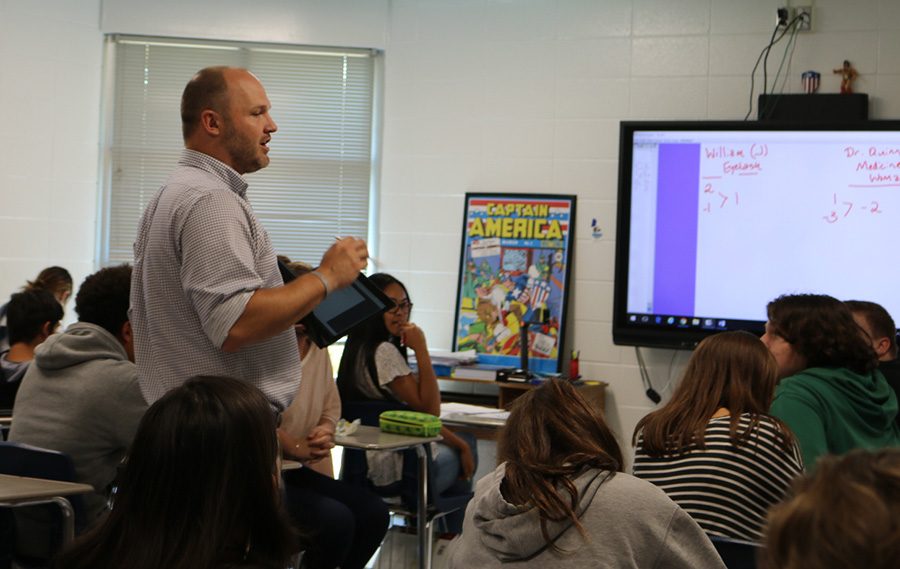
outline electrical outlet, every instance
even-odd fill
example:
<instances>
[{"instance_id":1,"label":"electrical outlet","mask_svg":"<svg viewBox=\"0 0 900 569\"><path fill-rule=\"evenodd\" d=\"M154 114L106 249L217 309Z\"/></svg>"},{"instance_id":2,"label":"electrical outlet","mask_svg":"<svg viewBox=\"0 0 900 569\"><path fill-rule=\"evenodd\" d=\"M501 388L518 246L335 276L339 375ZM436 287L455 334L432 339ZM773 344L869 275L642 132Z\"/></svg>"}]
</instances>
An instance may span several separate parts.
<instances>
[{"instance_id":1,"label":"electrical outlet","mask_svg":"<svg viewBox=\"0 0 900 569\"><path fill-rule=\"evenodd\" d=\"M812 31L812 6L807 5L805 6L798 6L796 9L796 13L799 17L798 24L798 31Z\"/></svg>"},{"instance_id":2,"label":"electrical outlet","mask_svg":"<svg viewBox=\"0 0 900 569\"><path fill-rule=\"evenodd\" d=\"M793 9L789 7L781 7L776 10L776 28L786 27L791 20L793 16Z\"/></svg>"}]
</instances>

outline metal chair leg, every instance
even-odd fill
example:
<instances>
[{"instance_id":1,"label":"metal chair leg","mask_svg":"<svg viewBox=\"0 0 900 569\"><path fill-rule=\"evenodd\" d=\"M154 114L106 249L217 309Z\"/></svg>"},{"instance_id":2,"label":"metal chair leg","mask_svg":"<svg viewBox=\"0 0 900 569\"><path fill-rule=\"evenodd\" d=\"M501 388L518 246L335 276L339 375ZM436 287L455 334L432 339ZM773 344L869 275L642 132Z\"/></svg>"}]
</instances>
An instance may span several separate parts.
<instances>
[{"instance_id":1,"label":"metal chair leg","mask_svg":"<svg viewBox=\"0 0 900 569\"><path fill-rule=\"evenodd\" d=\"M427 455L423 445L418 445L416 449L418 460L418 493L417 516L418 560L418 565L420 569L431 569L431 544L430 525L427 521L428 489L427 484Z\"/></svg>"},{"instance_id":2,"label":"metal chair leg","mask_svg":"<svg viewBox=\"0 0 900 569\"><path fill-rule=\"evenodd\" d=\"M74 511L69 500L64 497L55 497L51 500L60 507L64 520L64 526L63 545L67 544L74 539Z\"/></svg>"}]
</instances>

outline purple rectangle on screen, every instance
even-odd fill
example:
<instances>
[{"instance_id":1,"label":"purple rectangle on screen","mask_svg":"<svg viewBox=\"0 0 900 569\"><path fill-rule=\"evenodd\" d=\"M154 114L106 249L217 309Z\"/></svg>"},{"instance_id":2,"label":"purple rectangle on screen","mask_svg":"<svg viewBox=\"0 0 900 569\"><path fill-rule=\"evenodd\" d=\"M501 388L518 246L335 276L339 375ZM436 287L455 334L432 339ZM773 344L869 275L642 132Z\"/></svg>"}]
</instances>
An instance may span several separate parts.
<instances>
[{"instance_id":1,"label":"purple rectangle on screen","mask_svg":"<svg viewBox=\"0 0 900 569\"><path fill-rule=\"evenodd\" d=\"M694 315L697 233L699 189L700 144L660 144L658 162L657 203L654 272L653 312L657 314Z\"/></svg>"}]
</instances>

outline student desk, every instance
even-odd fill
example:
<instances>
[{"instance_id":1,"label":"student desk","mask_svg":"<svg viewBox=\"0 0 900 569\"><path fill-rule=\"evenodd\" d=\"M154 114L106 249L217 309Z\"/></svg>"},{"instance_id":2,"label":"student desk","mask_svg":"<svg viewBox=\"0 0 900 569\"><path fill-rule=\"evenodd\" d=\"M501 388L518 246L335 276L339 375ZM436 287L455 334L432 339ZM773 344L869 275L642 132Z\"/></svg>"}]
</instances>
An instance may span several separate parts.
<instances>
[{"instance_id":1,"label":"student desk","mask_svg":"<svg viewBox=\"0 0 900 569\"><path fill-rule=\"evenodd\" d=\"M429 437L419 437L386 433L382 432L378 427L361 425L352 435L335 435L335 444L348 448L364 450L402 450L414 447L418 458L417 532L418 544L418 560L420 569L431 569L431 544L426 529L428 498L427 492L428 466L425 445L443 440L441 436Z\"/></svg>"},{"instance_id":2,"label":"student desk","mask_svg":"<svg viewBox=\"0 0 900 569\"><path fill-rule=\"evenodd\" d=\"M91 485L85 484L0 474L0 506L27 506L48 503L56 503L62 511L64 519L64 529L63 544L70 542L74 536L74 513L71 505L66 496L89 493L95 491Z\"/></svg>"}]
</instances>

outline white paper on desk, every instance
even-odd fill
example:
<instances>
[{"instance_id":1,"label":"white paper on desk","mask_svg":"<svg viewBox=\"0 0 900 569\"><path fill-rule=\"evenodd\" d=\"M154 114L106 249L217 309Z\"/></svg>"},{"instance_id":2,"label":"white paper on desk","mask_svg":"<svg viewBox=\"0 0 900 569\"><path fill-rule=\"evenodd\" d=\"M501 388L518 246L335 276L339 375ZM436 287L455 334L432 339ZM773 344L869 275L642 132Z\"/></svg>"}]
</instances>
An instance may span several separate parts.
<instances>
[{"instance_id":1,"label":"white paper on desk","mask_svg":"<svg viewBox=\"0 0 900 569\"><path fill-rule=\"evenodd\" d=\"M494 408L454 402L448 402L446 403L441 403L441 408L440 415L442 419L452 416L471 415L476 415L488 419L497 419L505 421L509 415L509 411Z\"/></svg>"}]
</instances>

